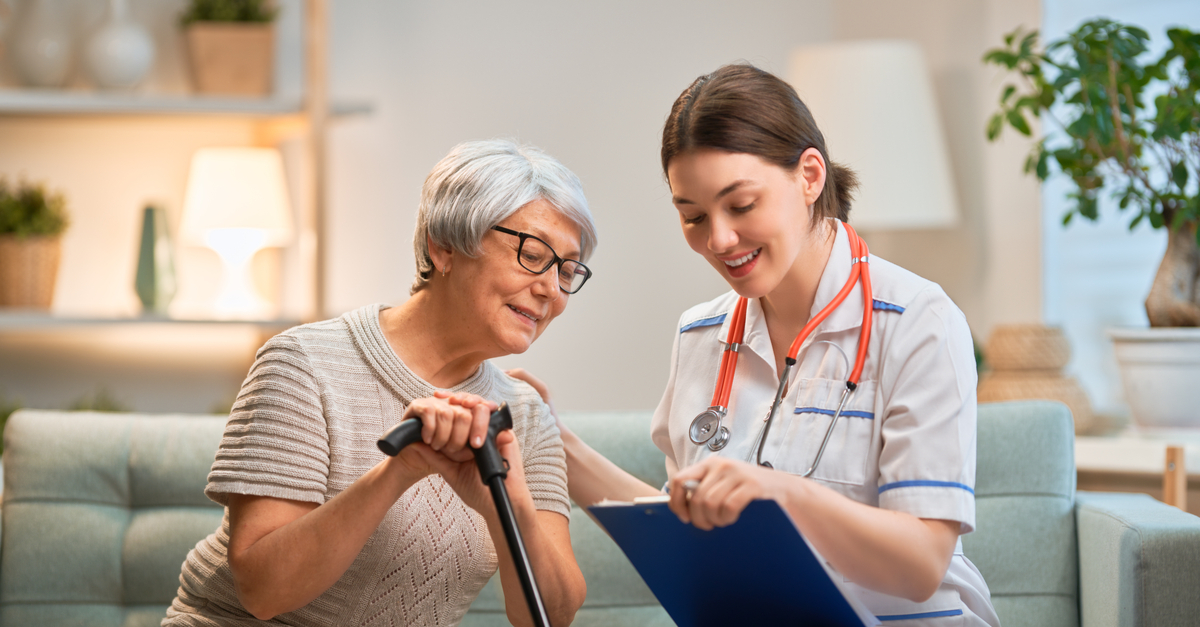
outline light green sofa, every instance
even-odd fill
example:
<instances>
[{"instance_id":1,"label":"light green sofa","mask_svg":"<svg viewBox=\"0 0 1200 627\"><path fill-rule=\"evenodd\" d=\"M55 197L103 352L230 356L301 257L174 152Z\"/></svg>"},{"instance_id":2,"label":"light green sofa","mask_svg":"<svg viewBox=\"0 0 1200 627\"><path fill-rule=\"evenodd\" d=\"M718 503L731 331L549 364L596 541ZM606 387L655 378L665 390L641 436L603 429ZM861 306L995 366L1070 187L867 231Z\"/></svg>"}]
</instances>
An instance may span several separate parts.
<instances>
[{"instance_id":1,"label":"light green sofa","mask_svg":"<svg viewBox=\"0 0 1200 627\"><path fill-rule=\"evenodd\" d=\"M21 411L11 416L5 434L3 511L0 532L0 625L77 625L116 626L157 625L176 589L180 565L188 550L218 525L223 511L203 497L202 488L225 422L219 417ZM964 550L986 576L1004 626L1153 626L1196 625L1200 618L1200 519L1140 495L1075 493L1070 416L1063 405L1029 402L980 406L977 532L964 537ZM571 522L574 549L588 582L588 598L574 625L671 625L669 619L613 543L577 508ZM665 480L661 455L648 440L648 413L568 413L563 419L593 446L653 485ZM462 624L471 627L507 624L494 581L480 596Z\"/></svg>"}]
</instances>

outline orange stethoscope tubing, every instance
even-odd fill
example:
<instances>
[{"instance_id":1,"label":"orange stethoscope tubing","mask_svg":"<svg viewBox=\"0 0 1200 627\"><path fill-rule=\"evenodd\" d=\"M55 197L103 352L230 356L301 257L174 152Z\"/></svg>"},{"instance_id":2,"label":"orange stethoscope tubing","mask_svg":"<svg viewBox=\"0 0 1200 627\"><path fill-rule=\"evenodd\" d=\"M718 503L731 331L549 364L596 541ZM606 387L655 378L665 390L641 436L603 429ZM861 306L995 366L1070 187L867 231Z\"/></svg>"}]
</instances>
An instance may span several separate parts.
<instances>
[{"instance_id":1,"label":"orange stethoscope tubing","mask_svg":"<svg viewBox=\"0 0 1200 627\"><path fill-rule=\"evenodd\" d=\"M842 413L850 396L857 388L865 362L873 315L873 301L869 269L869 251L866 244L848 224L844 224L851 249L851 272L845 284L832 301L808 321L790 346L780 378L776 394L759 440L755 459L757 464L770 467L770 463L761 461L762 453L774 417L780 405L799 351L806 339L832 312L844 302L856 284L862 283L863 314L858 347L854 367L849 376L839 404L813 463L802 476L807 477L813 474L822 457L838 419ZM708 444L709 449L716 451L724 448L729 438L729 430L719 424L726 414L736 367L737 354L742 344L748 300L743 297L738 299L728 333L717 382L710 407L693 421L688 435L695 444Z\"/></svg>"}]
</instances>

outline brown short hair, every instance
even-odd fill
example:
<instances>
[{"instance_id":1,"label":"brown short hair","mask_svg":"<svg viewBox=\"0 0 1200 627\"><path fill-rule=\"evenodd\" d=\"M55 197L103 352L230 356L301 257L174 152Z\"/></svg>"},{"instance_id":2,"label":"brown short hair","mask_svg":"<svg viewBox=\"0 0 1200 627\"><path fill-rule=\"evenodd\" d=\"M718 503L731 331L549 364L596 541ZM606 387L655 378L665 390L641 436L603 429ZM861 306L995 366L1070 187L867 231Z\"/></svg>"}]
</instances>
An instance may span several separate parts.
<instances>
[{"instance_id":1,"label":"brown short hair","mask_svg":"<svg viewBox=\"0 0 1200 627\"><path fill-rule=\"evenodd\" d=\"M671 159L682 153L699 149L711 149L755 155L790 172L796 169L802 153L809 148L817 148L827 165L826 185L814 205L813 220L830 216L847 221L854 190L859 186L854 171L830 161L823 137L808 109L790 85L772 74L747 64L725 65L712 73L698 78L675 100L664 127L661 154L664 175Z\"/></svg>"}]
</instances>

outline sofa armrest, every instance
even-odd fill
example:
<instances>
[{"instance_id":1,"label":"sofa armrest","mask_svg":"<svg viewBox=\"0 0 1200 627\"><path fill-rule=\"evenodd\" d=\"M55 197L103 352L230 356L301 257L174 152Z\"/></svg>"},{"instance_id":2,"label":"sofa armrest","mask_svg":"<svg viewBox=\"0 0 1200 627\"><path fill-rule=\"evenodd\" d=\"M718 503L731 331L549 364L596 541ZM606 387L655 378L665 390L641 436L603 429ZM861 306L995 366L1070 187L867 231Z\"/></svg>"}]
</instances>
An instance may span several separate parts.
<instances>
[{"instance_id":1,"label":"sofa armrest","mask_svg":"<svg viewBox=\"0 0 1200 627\"><path fill-rule=\"evenodd\" d=\"M1200 549L1200 518L1159 502L1144 494L1126 494L1078 492L1075 507L1080 559L1080 606L1082 627L1144 627L1195 625L1200 612Z\"/></svg>"}]
</instances>

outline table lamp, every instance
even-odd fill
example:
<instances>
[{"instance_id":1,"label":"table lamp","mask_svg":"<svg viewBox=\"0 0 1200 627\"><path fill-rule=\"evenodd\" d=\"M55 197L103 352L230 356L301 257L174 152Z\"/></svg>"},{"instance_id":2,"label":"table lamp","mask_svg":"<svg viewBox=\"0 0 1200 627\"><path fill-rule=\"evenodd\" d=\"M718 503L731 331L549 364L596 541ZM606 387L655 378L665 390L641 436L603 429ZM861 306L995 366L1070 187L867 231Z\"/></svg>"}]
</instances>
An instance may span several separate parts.
<instances>
[{"instance_id":1,"label":"table lamp","mask_svg":"<svg viewBox=\"0 0 1200 627\"><path fill-rule=\"evenodd\" d=\"M791 54L788 79L812 113L825 138L830 159L856 170L861 184L850 213L850 224L862 230L946 228L956 225L958 215L956 193L929 72L919 47L913 42L897 40L859 40L800 47Z\"/></svg>"},{"instance_id":2,"label":"table lamp","mask_svg":"<svg viewBox=\"0 0 1200 627\"><path fill-rule=\"evenodd\" d=\"M223 263L222 284L212 312L217 319L263 319L275 316L274 307L259 295L253 284L251 261L256 253L264 247L285 245L293 234L282 157L276 149L232 147L199 149L192 158L185 197L181 230L185 241L206 246L215 251Z\"/></svg>"}]
</instances>

